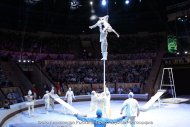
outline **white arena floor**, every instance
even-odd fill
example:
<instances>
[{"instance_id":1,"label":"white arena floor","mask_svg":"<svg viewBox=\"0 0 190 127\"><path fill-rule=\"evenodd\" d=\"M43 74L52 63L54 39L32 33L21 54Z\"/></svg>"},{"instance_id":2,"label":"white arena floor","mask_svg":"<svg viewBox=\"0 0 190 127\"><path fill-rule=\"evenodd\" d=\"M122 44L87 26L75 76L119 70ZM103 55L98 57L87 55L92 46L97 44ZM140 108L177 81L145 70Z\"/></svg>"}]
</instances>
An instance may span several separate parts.
<instances>
[{"instance_id":1,"label":"white arena floor","mask_svg":"<svg viewBox=\"0 0 190 127\"><path fill-rule=\"evenodd\" d=\"M145 112L141 112L139 117L137 118L137 122L136 127L190 127L190 104L182 103L180 104L162 103L160 108L158 107L158 103L155 103L151 109ZM35 108L35 112L33 116L31 117L28 116L27 111L22 112L12 117L4 123L3 127L93 127L93 125L91 124L83 124L78 121L75 117L71 115L67 115L63 113L63 108L60 104L56 104L55 109L55 111L50 111L47 115L44 109L44 107ZM91 102L88 101L84 102L74 102L73 105L74 107L83 113L88 115L88 117L94 117L95 113L90 112L89 106ZM122 116L118 113L120 113L121 106L123 102L124 101L111 101L111 104L112 114L111 118L116 118ZM118 124L108 124L107 127L121 127L124 125ZM145 102L139 102L140 106L144 106ZM69 123L73 123L72 125L68 125ZM127 126L130 127L130 125Z\"/></svg>"}]
</instances>

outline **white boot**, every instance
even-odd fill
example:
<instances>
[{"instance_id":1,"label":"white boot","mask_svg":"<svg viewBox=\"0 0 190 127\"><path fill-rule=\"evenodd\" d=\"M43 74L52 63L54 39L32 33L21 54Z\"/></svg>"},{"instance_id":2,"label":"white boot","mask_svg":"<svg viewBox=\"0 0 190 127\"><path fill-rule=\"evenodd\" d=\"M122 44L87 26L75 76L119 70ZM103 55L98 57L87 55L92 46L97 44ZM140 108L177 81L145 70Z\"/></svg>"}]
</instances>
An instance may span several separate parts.
<instances>
[{"instance_id":1,"label":"white boot","mask_svg":"<svg viewBox=\"0 0 190 127\"><path fill-rule=\"evenodd\" d=\"M103 52L102 54L103 58L100 60L107 60L107 52Z\"/></svg>"}]
</instances>

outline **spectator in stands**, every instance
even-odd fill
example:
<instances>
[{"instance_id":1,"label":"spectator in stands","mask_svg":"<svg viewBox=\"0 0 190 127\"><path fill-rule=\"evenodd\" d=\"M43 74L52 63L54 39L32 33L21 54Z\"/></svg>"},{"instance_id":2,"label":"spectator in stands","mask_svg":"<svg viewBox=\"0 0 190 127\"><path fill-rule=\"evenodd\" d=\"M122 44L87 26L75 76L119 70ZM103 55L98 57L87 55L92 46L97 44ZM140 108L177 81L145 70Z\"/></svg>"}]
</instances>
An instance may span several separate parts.
<instances>
[{"instance_id":1,"label":"spectator in stands","mask_svg":"<svg viewBox=\"0 0 190 127\"><path fill-rule=\"evenodd\" d=\"M140 88L135 84L132 88L133 93L135 94L139 94L140 92Z\"/></svg>"},{"instance_id":2,"label":"spectator in stands","mask_svg":"<svg viewBox=\"0 0 190 127\"><path fill-rule=\"evenodd\" d=\"M120 85L117 91L118 91L118 94L122 94L123 93L123 89Z\"/></svg>"},{"instance_id":3,"label":"spectator in stands","mask_svg":"<svg viewBox=\"0 0 190 127\"><path fill-rule=\"evenodd\" d=\"M59 95L61 95L61 89L60 82L57 82L56 87L55 85L57 93Z\"/></svg>"},{"instance_id":4,"label":"spectator in stands","mask_svg":"<svg viewBox=\"0 0 190 127\"><path fill-rule=\"evenodd\" d=\"M33 84L32 88L32 92L35 100L36 98L37 100L37 94L38 96L36 86L37 85Z\"/></svg>"},{"instance_id":5,"label":"spectator in stands","mask_svg":"<svg viewBox=\"0 0 190 127\"><path fill-rule=\"evenodd\" d=\"M10 89L9 93L7 95L8 100L9 98L10 104L13 104L17 103L16 95L13 89Z\"/></svg>"}]
</instances>

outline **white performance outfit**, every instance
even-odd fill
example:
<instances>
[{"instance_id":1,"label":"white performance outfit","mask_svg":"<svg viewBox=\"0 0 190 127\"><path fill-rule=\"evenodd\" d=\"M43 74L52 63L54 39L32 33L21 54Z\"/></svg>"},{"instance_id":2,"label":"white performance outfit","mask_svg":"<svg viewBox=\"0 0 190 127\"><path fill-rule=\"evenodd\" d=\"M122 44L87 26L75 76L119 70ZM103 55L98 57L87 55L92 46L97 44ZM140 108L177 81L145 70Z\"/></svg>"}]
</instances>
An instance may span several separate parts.
<instances>
[{"instance_id":1,"label":"white performance outfit","mask_svg":"<svg viewBox=\"0 0 190 127\"><path fill-rule=\"evenodd\" d=\"M107 87L106 89L105 94L105 98L104 96L105 100L104 105L104 111L106 115L106 117L110 117L111 116L111 112L109 111L111 110L110 105L111 96L109 91Z\"/></svg>"},{"instance_id":2,"label":"white performance outfit","mask_svg":"<svg viewBox=\"0 0 190 127\"><path fill-rule=\"evenodd\" d=\"M29 95L25 96L26 102L27 100L26 104L28 107L28 113L30 117L31 115L32 114L35 112L34 111L34 99L32 95L31 96L32 92L29 90L28 94ZM31 111L32 109L32 113L31 114Z\"/></svg>"},{"instance_id":3,"label":"white performance outfit","mask_svg":"<svg viewBox=\"0 0 190 127\"><path fill-rule=\"evenodd\" d=\"M54 111L54 105L55 101L54 98L51 97L55 95L54 89L53 88L50 92L50 105Z\"/></svg>"},{"instance_id":4,"label":"white performance outfit","mask_svg":"<svg viewBox=\"0 0 190 127\"><path fill-rule=\"evenodd\" d=\"M102 57L104 57L100 60L107 60L107 53L108 55L107 50L108 44L107 40L107 36L108 32L114 32L117 36L118 38L119 36L119 35L111 26L108 22L108 20L109 16L107 15L103 17L99 17L99 19L97 23L91 26L88 27L91 29L92 29L98 26L99 27L100 35L101 49Z\"/></svg>"},{"instance_id":5,"label":"white performance outfit","mask_svg":"<svg viewBox=\"0 0 190 127\"><path fill-rule=\"evenodd\" d=\"M47 114L50 106L50 97L49 92L47 93L43 96L43 98L45 102L45 108Z\"/></svg>"},{"instance_id":6,"label":"white performance outfit","mask_svg":"<svg viewBox=\"0 0 190 127\"><path fill-rule=\"evenodd\" d=\"M124 122L128 123L129 119L130 121L131 127L135 127L135 118L139 115L140 111L139 109L139 105L136 99L130 98L126 100L125 100L122 106L121 113L122 113L124 109L124 116L126 116L126 119L125 117ZM124 124L124 126L127 126L127 124Z\"/></svg>"},{"instance_id":7,"label":"white performance outfit","mask_svg":"<svg viewBox=\"0 0 190 127\"><path fill-rule=\"evenodd\" d=\"M66 100L67 98L67 103L71 105L72 105L73 98L74 99L75 99L73 91L68 90L66 93L65 98Z\"/></svg>"},{"instance_id":8,"label":"white performance outfit","mask_svg":"<svg viewBox=\"0 0 190 127\"><path fill-rule=\"evenodd\" d=\"M107 92L97 93L94 91L92 92L95 94L91 95L91 99L90 110L92 111L96 111L98 109L102 110L104 116L106 117L110 117L111 113L110 115L110 109L111 111L110 106L110 98L111 98L110 93L107 88L106 91Z\"/></svg>"},{"instance_id":9,"label":"white performance outfit","mask_svg":"<svg viewBox=\"0 0 190 127\"><path fill-rule=\"evenodd\" d=\"M90 107L90 111L95 112L97 109L97 93L94 91L92 91L91 100Z\"/></svg>"}]
</instances>

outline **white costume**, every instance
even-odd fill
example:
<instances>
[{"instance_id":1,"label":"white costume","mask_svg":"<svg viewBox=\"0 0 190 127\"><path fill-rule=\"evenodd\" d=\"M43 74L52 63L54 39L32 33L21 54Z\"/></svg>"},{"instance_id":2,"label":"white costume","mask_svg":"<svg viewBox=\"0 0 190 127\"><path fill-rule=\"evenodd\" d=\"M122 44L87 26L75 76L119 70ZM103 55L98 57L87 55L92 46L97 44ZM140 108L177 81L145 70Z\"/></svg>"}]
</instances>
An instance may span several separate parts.
<instances>
[{"instance_id":1,"label":"white costume","mask_svg":"<svg viewBox=\"0 0 190 127\"><path fill-rule=\"evenodd\" d=\"M107 60L107 53L108 55L107 50L108 43L107 40L107 36L108 32L114 32L117 36L118 38L119 36L119 35L111 26L108 22L108 20L109 16L107 15L103 17L99 17L99 19L97 23L91 26L88 27L91 29L92 29L98 26L99 28L100 34L101 50L103 58L100 60Z\"/></svg>"},{"instance_id":2,"label":"white costume","mask_svg":"<svg viewBox=\"0 0 190 127\"><path fill-rule=\"evenodd\" d=\"M132 92L131 92L128 94L129 98L130 99L125 100L122 106L121 113L122 115L123 110L125 110L124 115L125 116L127 117L125 118L124 122L128 123L129 119L130 121L131 127L135 127L135 119L138 115L139 116L140 111L139 109L139 105L136 99L133 99L133 95L134 96ZM127 126L127 124L124 125Z\"/></svg>"},{"instance_id":3,"label":"white costume","mask_svg":"<svg viewBox=\"0 0 190 127\"><path fill-rule=\"evenodd\" d=\"M54 111L54 105L55 101L51 96L52 94L54 97L55 93L54 88L53 86L51 92L50 90L50 105Z\"/></svg>"},{"instance_id":4,"label":"white costume","mask_svg":"<svg viewBox=\"0 0 190 127\"><path fill-rule=\"evenodd\" d=\"M46 93L43 97L43 98L45 102L45 108L47 114L50 106L50 96L49 91L46 91Z\"/></svg>"},{"instance_id":5,"label":"white costume","mask_svg":"<svg viewBox=\"0 0 190 127\"><path fill-rule=\"evenodd\" d=\"M67 103L71 105L72 105L72 100L75 99L73 91L72 92L70 87L69 90L66 92L65 99L67 99Z\"/></svg>"},{"instance_id":6,"label":"white costume","mask_svg":"<svg viewBox=\"0 0 190 127\"><path fill-rule=\"evenodd\" d=\"M105 100L104 105L104 111L107 117L110 117L111 113L110 115L110 100L111 98L110 93L107 87L106 89L105 94L105 98L104 96Z\"/></svg>"},{"instance_id":7,"label":"white costume","mask_svg":"<svg viewBox=\"0 0 190 127\"><path fill-rule=\"evenodd\" d=\"M29 89L28 94L29 95L25 96L27 102L26 103L27 107L28 105L28 113L30 117L31 115L31 109L33 114L34 112L34 97L32 95L32 91L30 90Z\"/></svg>"},{"instance_id":8,"label":"white costume","mask_svg":"<svg viewBox=\"0 0 190 127\"><path fill-rule=\"evenodd\" d=\"M94 91L92 91L91 94L91 100L90 107L90 111L96 111L97 109L97 93Z\"/></svg>"}]
</instances>

